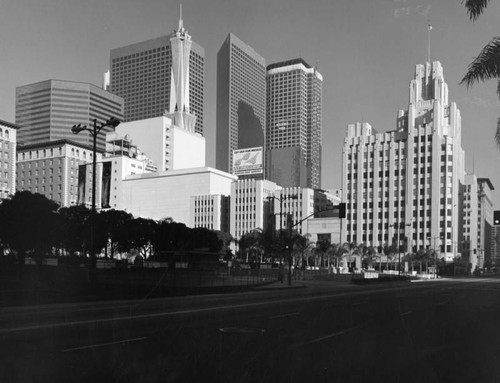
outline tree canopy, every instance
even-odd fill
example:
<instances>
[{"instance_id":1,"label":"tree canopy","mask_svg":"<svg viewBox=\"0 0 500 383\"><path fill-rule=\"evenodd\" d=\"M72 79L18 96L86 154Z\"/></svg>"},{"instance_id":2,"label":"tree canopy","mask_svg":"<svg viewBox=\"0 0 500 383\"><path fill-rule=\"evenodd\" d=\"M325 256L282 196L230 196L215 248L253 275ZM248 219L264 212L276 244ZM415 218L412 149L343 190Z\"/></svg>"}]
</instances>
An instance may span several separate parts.
<instances>
[{"instance_id":1,"label":"tree canopy","mask_svg":"<svg viewBox=\"0 0 500 383\"><path fill-rule=\"evenodd\" d=\"M492 79L497 79L497 93L500 98L500 37L497 36L492 39L480 52L469 65L465 74L460 83L461 85L465 85L469 88L474 84L478 82L483 82ZM490 0L465 0L465 6L471 21L476 21L480 15L484 12ZM498 118L495 136L495 141L500 149L500 118Z\"/></svg>"},{"instance_id":2,"label":"tree canopy","mask_svg":"<svg viewBox=\"0 0 500 383\"><path fill-rule=\"evenodd\" d=\"M0 203L0 243L20 258L30 255L39 259L44 256L57 254L78 255L85 255L90 252L91 238L91 210L82 205L59 208L58 204L39 194L33 194L28 191L21 191ZM158 222L151 219L135 218L127 212L112 209L99 211L94 217L94 250L98 253L104 252L105 256L114 257L115 253L134 252L147 257L156 252L203 249L204 251L219 252L224 244L216 232L203 228L189 228L184 224L175 222L170 218Z\"/></svg>"}]
</instances>

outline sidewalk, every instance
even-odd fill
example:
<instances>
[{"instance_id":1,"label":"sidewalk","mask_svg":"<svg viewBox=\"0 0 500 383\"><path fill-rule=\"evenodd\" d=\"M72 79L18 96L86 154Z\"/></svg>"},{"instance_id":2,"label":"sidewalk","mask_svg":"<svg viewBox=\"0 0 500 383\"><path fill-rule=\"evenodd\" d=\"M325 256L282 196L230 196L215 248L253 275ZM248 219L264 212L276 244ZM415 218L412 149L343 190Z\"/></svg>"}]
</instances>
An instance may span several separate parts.
<instances>
[{"instance_id":1,"label":"sidewalk","mask_svg":"<svg viewBox=\"0 0 500 383\"><path fill-rule=\"evenodd\" d=\"M350 280L333 280L317 279L313 276L306 279L292 279L290 286L287 280L284 280L282 283L278 281L271 282L271 283L259 286L252 289L256 291L271 290L287 289L296 288L327 288L343 286L344 287L353 286Z\"/></svg>"}]
</instances>

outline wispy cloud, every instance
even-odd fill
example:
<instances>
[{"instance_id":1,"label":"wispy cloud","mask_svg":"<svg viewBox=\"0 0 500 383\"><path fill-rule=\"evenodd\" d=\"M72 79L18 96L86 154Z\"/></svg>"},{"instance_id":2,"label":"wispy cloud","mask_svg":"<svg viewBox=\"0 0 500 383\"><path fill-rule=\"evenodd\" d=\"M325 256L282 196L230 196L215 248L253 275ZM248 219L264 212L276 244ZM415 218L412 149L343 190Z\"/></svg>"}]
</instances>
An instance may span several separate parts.
<instances>
[{"instance_id":1,"label":"wispy cloud","mask_svg":"<svg viewBox=\"0 0 500 383\"><path fill-rule=\"evenodd\" d=\"M425 5L419 5L415 8L417 12L421 15L425 17L427 17L431 9L431 5L429 4Z\"/></svg>"},{"instance_id":2,"label":"wispy cloud","mask_svg":"<svg viewBox=\"0 0 500 383\"><path fill-rule=\"evenodd\" d=\"M393 17L397 19L403 16L408 16L416 11L416 14L426 18L429 14L431 9L431 4L420 4L416 6L411 6L406 2L409 0L394 0L396 7L394 10Z\"/></svg>"},{"instance_id":3,"label":"wispy cloud","mask_svg":"<svg viewBox=\"0 0 500 383\"><path fill-rule=\"evenodd\" d=\"M397 19L402 16L406 15L410 15L410 7L401 7L394 9L394 18Z\"/></svg>"},{"instance_id":4,"label":"wispy cloud","mask_svg":"<svg viewBox=\"0 0 500 383\"><path fill-rule=\"evenodd\" d=\"M457 104L460 105L469 105L481 108L488 108L494 106L499 106L493 104L499 104L497 103L499 102L495 103L490 99L485 99L477 96L473 96L471 97L465 97L458 100L457 99Z\"/></svg>"}]
</instances>

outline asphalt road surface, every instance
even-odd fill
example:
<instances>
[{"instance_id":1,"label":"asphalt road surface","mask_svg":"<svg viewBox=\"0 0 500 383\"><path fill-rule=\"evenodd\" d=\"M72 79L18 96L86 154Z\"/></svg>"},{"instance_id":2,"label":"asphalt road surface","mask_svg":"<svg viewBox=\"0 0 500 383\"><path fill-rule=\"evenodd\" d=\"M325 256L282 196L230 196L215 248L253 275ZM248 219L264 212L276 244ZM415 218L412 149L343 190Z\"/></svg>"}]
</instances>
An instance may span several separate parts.
<instances>
[{"instance_id":1,"label":"asphalt road surface","mask_svg":"<svg viewBox=\"0 0 500 383\"><path fill-rule=\"evenodd\" d=\"M500 382L500 279L467 279L392 285L359 286L330 283L315 284L307 282L304 288L279 288L236 294L126 301L86 303L4 308L0 309L0 382L323 382Z\"/></svg>"}]
</instances>

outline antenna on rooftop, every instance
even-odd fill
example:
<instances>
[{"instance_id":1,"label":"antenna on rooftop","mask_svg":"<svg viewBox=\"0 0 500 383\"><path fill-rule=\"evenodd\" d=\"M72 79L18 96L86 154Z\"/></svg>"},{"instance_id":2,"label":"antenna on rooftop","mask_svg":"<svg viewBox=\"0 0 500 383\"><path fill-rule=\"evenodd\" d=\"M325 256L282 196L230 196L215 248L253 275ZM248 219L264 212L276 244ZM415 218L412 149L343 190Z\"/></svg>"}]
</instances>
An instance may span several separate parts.
<instances>
[{"instance_id":1,"label":"antenna on rooftop","mask_svg":"<svg viewBox=\"0 0 500 383\"><path fill-rule=\"evenodd\" d=\"M430 58L430 53L431 35L432 25L430 24L430 20L428 20L428 55L427 60L430 64L431 63Z\"/></svg>"},{"instance_id":2,"label":"antenna on rooftop","mask_svg":"<svg viewBox=\"0 0 500 383\"><path fill-rule=\"evenodd\" d=\"M182 3L180 3L180 10L179 25L179 30L182 30L183 28L182 12Z\"/></svg>"}]
</instances>

